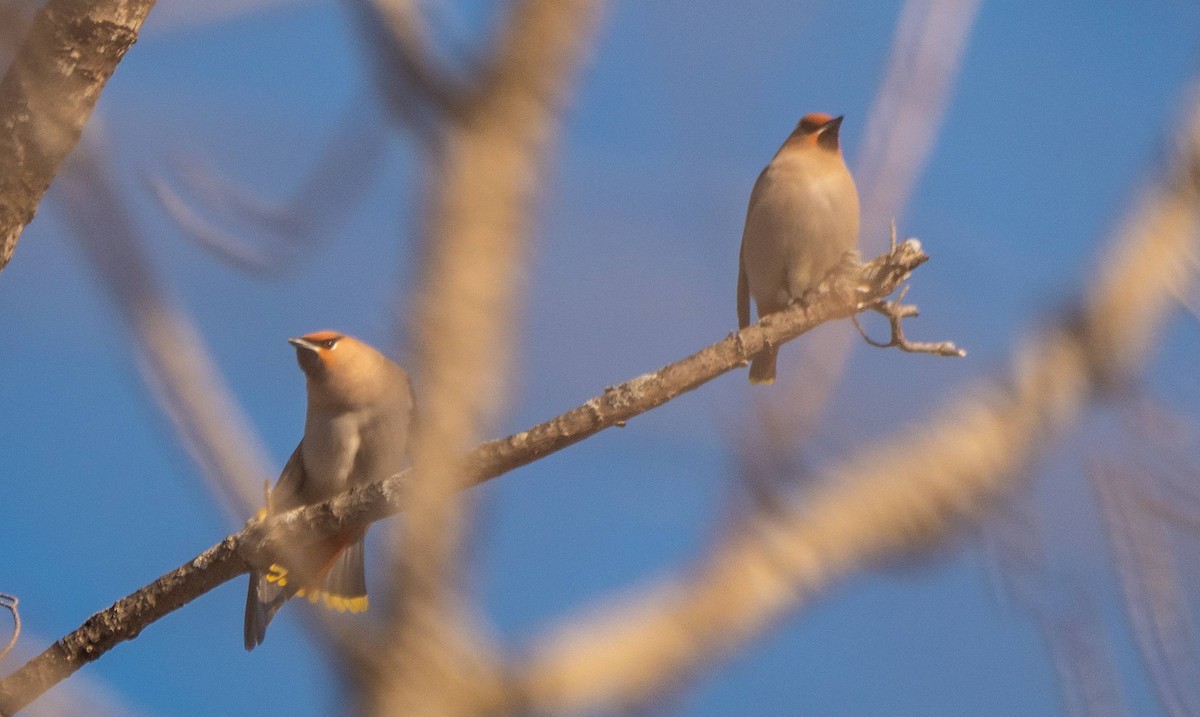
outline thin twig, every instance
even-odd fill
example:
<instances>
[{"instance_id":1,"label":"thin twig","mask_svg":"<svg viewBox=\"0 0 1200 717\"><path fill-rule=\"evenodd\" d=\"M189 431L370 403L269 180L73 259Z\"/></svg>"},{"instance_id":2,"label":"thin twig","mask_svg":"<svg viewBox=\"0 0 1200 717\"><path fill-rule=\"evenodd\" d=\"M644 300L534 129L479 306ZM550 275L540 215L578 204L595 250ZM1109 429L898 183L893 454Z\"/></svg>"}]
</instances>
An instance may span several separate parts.
<instances>
[{"instance_id":1,"label":"thin twig","mask_svg":"<svg viewBox=\"0 0 1200 717\"><path fill-rule=\"evenodd\" d=\"M902 288L896 300L885 300L873 303L863 308L883 315L889 322L892 337L885 343L875 341L870 337L860 323L857 315L852 317L853 323L862 337L868 344L880 348L896 347L902 351L912 353L923 353L946 357L966 357L966 351L957 347L953 342L914 342L907 339L903 330L902 321L907 318L916 318L920 313L915 305L906 305L899 303L907 293L909 286Z\"/></svg>"},{"instance_id":2,"label":"thin twig","mask_svg":"<svg viewBox=\"0 0 1200 717\"><path fill-rule=\"evenodd\" d=\"M238 524L258 507L260 481L271 474L268 452L213 360L197 327L143 252L143 233L130 208L117 191L101 128L93 123L66 165L58 184L67 202L68 216L88 263L111 296L118 314L130 332L140 371L160 407L173 424L177 438L197 464L211 492Z\"/></svg>"},{"instance_id":3,"label":"thin twig","mask_svg":"<svg viewBox=\"0 0 1200 717\"><path fill-rule=\"evenodd\" d=\"M953 92L953 88L981 0L907 0L901 8L884 78L868 114L860 163L855 172L863 206L863 235L867 241L876 241L887 219L901 214L920 174L932 153ZM864 251L875 251L874 245L864 245Z\"/></svg>"},{"instance_id":4,"label":"thin twig","mask_svg":"<svg viewBox=\"0 0 1200 717\"><path fill-rule=\"evenodd\" d=\"M5 608L10 612L14 625L12 634L9 641L3 649L0 649L0 661L1 663L15 646L20 635L22 627L20 614L18 606L19 602L18 598L14 595L4 593L0 593L0 608Z\"/></svg>"},{"instance_id":5,"label":"thin twig","mask_svg":"<svg viewBox=\"0 0 1200 717\"><path fill-rule=\"evenodd\" d=\"M1113 460L1096 460L1091 461L1088 473L1099 501L1121 587L1121 593L1137 644L1163 710L1173 717L1183 717L1200 713L1200 693L1193 678L1200 668L1200 657L1195 644L1197 630L1190 613L1190 605L1182 584L1182 570L1170 548L1167 524L1138 506L1130 487L1143 478L1145 472Z\"/></svg>"}]
</instances>

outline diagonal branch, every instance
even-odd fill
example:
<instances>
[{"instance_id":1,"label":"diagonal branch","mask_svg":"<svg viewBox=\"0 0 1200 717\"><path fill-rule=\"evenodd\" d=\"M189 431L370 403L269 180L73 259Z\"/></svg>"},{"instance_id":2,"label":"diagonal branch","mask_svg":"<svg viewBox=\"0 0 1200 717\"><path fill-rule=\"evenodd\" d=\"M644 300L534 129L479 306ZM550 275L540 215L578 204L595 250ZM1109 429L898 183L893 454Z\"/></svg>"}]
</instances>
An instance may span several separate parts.
<instances>
[{"instance_id":1,"label":"diagonal branch","mask_svg":"<svg viewBox=\"0 0 1200 717\"><path fill-rule=\"evenodd\" d=\"M812 601L821 591L867 565L950 536L961 523L977 518L992 498L1010 489L1039 448L1074 425L1089 400L1127 382L1154 346L1179 289L1191 279L1186 260L1196 249L1200 204L1200 98L1196 96L1175 160L1155 190L1137 203L1073 315L1062 318L1013 356L1010 379L972 391L923 429L859 452L823 477L818 486L775 510L751 517L690 571L646 588L596 614L582 616L537 642L529 658L512 669L503 707L523 713L556 714L638 704L666 685L675 685L763 631L784 613Z\"/></svg>"},{"instance_id":2,"label":"diagonal branch","mask_svg":"<svg viewBox=\"0 0 1200 717\"><path fill-rule=\"evenodd\" d=\"M0 681L0 715L10 715L119 643L134 638L147 626L216 587L248 571L248 564L267 565L276 546L312 540L394 515L406 507L411 470L390 479L350 491L324 503L297 509L240 531L92 617L81 626ZM555 418L512 436L483 444L465 456L465 474L470 484L481 483L551 454L655 408L730 371L745 366L748 359L768 346L787 342L825 322L853 315L861 305L889 296L927 257L913 239L857 269L848 282L832 282L852 286L853 297L840 292L812 295L812 300L774 315L664 368L606 389L604 393Z\"/></svg>"},{"instance_id":3,"label":"diagonal branch","mask_svg":"<svg viewBox=\"0 0 1200 717\"><path fill-rule=\"evenodd\" d=\"M0 84L0 174L0 271L6 266L26 225L32 220L44 194L63 160L75 145L107 81L135 39L155 0L52 0L35 15L31 28Z\"/></svg>"},{"instance_id":4,"label":"diagonal branch","mask_svg":"<svg viewBox=\"0 0 1200 717\"><path fill-rule=\"evenodd\" d=\"M173 424L178 440L197 465L211 493L237 522L259 506L261 480L270 475L268 452L243 409L224 380L193 320L156 272L144 250L143 230L117 188L103 133L93 123L67 162L59 181L72 227L88 263L112 298L117 312L132 336L140 373L161 409Z\"/></svg>"}]
</instances>

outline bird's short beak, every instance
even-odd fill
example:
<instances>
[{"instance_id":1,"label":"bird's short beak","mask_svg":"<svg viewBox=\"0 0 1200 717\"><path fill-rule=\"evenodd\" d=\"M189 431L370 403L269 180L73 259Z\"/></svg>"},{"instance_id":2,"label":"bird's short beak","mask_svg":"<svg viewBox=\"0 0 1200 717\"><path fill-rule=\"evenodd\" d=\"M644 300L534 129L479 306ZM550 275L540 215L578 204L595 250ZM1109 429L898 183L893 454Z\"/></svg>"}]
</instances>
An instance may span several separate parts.
<instances>
[{"instance_id":1,"label":"bird's short beak","mask_svg":"<svg viewBox=\"0 0 1200 717\"><path fill-rule=\"evenodd\" d=\"M319 347L316 345L303 338L298 338L295 337L286 339L289 343L298 348L306 349L315 353L319 351Z\"/></svg>"},{"instance_id":2,"label":"bird's short beak","mask_svg":"<svg viewBox=\"0 0 1200 717\"><path fill-rule=\"evenodd\" d=\"M823 133L827 131L831 131L836 135L844 118L844 115L833 118L820 128L820 132Z\"/></svg>"}]
</instances>

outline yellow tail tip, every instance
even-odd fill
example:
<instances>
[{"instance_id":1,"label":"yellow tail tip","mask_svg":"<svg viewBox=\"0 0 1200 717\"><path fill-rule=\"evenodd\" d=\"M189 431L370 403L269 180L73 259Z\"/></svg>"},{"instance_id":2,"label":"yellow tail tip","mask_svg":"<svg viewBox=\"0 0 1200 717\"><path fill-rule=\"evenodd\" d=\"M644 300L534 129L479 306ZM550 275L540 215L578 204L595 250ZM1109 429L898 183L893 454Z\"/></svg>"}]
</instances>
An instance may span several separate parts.
<instances>
[{"instance_id":1,"label":"yellow tail tip","mask_svg":"<svg viewBox=\"0 0 1200 717\"><path fill-rule=\"evenodd\" d=\"M775 377L762 378L751 375L749 379L750 383L756 385L772 385L775 381Z\"/></svg>"},{"instance_id":2,"label":"yellow tail tip","mask_svg":"<svg viewBox=\"0 0 1200 717\"><path fill-rule=\"evenodd\" d=\"M349 597L331 594L325 591L315 590L307 592L306 596L310 603L316 603L320 601L323 606L341 613L349 612L353 614L361 613L367 610L369 606L368 596L361 596Z\"/></svg>"}]
</instances>

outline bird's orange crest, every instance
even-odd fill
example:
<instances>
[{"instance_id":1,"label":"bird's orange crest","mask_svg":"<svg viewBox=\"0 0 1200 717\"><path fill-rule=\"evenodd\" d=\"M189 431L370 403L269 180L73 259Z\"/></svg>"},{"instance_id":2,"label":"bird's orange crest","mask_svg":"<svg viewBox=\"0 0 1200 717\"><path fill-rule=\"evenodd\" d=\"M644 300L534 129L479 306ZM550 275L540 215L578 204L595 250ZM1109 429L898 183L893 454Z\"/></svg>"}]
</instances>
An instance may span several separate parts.
<instances>
[{"instance_id":1,"label":"bird's orange crest","mask_svg":"<svg viewBox=\"0 0 1200 717\"><path fill-rule=\"evenodd\" d=\"M810 134L833 120L833 117L824 113L817 112L808 114L803 117L798 124L796 129L806 134Z\"/></svg>"},{"instance_id":2,"label":"bird's orange crest","mask_svg":"<svg viewBox=\"0 0 1200 717\"><path fill-rule=\"evenodd\" d=\"M319 345L326 341L332 340L336 341L345 337L341 334L331 330L322 330L303 335L302 339Z\"/></svg>"},{"instance_id":3,"label":"bird's orange crest","mask_svg":"<svg viewBox=\"0 0 1200 717\"><path fill-rule=\"evenodd\" d=\"M817 112L805 115L799 122L784 146L801 147L820 147L827 150L839 151L837 127L840 119L824 113Z\"/></svg>"}]
</instances>

